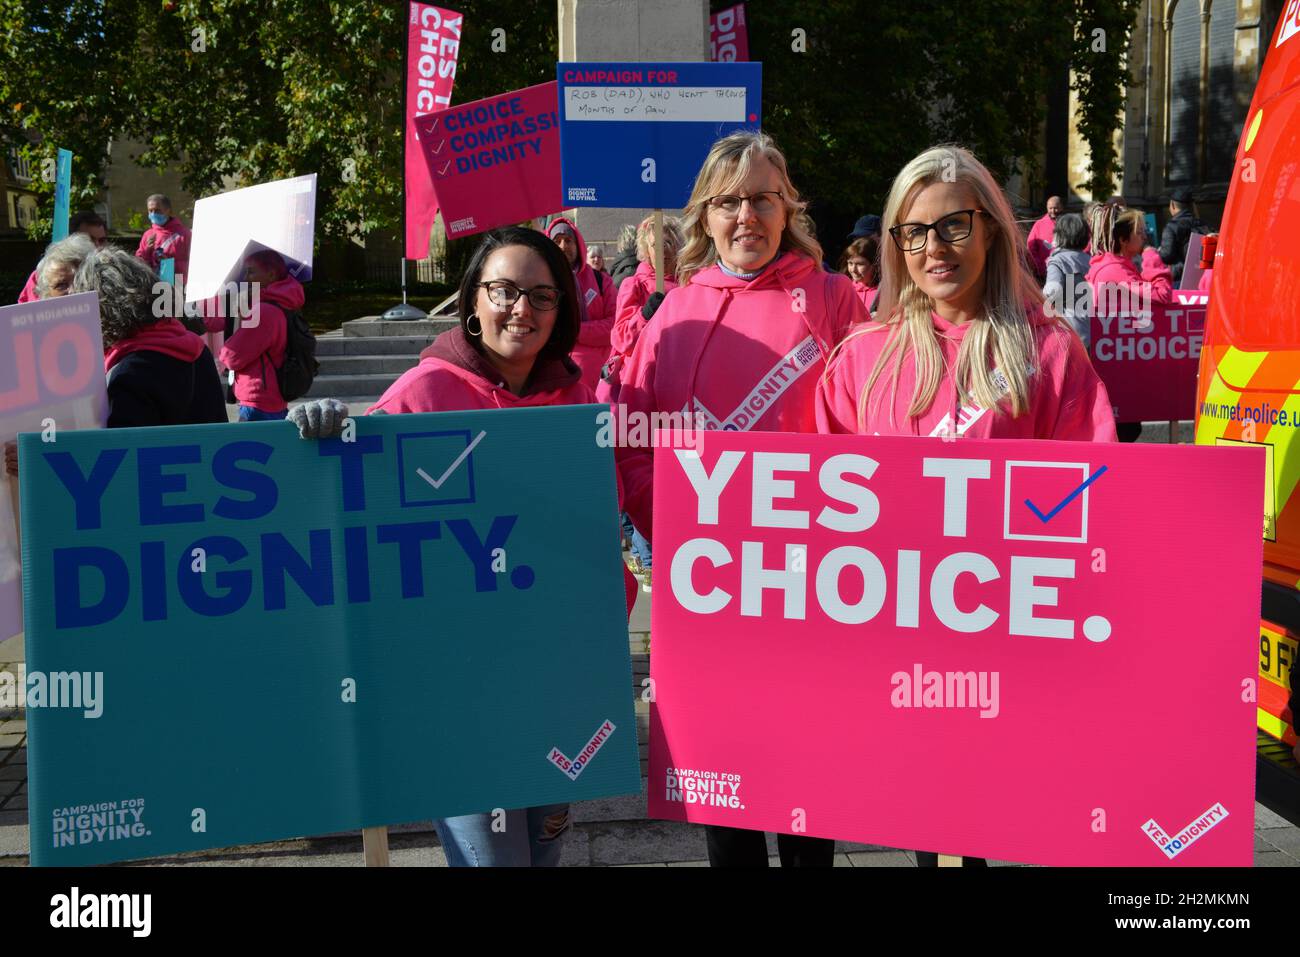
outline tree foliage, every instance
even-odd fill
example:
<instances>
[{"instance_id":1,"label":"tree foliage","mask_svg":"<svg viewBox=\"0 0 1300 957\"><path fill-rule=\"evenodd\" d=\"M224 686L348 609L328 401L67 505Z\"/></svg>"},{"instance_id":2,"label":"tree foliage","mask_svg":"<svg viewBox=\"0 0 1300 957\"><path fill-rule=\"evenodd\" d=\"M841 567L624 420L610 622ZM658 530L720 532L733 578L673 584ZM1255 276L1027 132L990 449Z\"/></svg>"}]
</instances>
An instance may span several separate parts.
<instances>
[{"instance_id":1,"label":"tree foliage","mask_svg":"<svg viewBox=\"0 0 1300 957\"><path fill-rule=\"evenodd\" d=\"M129 138L146 145L136 160L149 167L179 169L186 189L199 195L310 172L318 173L318 223L324 235L365 234L377 229L395 231L401 220L402 158L402 67L406 34L406 3L385 0L0 0L0 124L40 135L30 154L39 159L61 146L75 152L73 207L90 203L102 187L108 138ZM464 102L554 78L556 15L546 4L516 6L497 0L444 0L444 5L466 15L452 102ZM52 204L52 183L34 183L47 216ZM505 51L493 52L491 30L504 28ZM48 234L47 218L35 230Z\"/></svg>"},{"instance_id":2,"label":"tree foliage","mask_svg":"<svg viewBox=\"0 0 1300 957\"><path fill-rule=\"evenodd\" d=\"M75 152L73 207L89 204L102 189L108 140L127 138L145 144L140 163L179 170L187 190L197 194L317 171L319 227L326 236L397 230L401 218L402 68L407 6L396 0L0 0L0 132L28 131L40 138L29 150L38 161L62 146ZM893 175L911 156L935 142L962 142L1003 177L1037 155L1047 87L1073 61L1081 98L1083 131L1093 149L1093 181L1109 180L1116 163L1110 140L1123 93L1121 64L1138 0L916 0L903 4L843 0L764 0L747 4L751 57L764 63L764 124L789 155L795 181L833 233L864 211L879 211ZM466 16L453 101L462 102L553 79L557 49L555 4L483 0L444 0ZM52 183L36 182L47 217L52 204ZM1090 49L1094 26L1107 31L1105 52ZM492 50L496 28L504 30L505 51Z\"/></svg>"},{"instance_id":3,"label":"tree foliage","mask_svg":"<svg viewBox=\"0 0 1300 957\"><path fill-rule=\"evenodd\" d=\"M1075 187L1087 190L1097 197L1107 197L1113 192L1115 176L1120 167L1113 134L1121 122L1120 118L1128 83L1127 64L1131 35L1141 0L1076 0L1075 32L1071 61L1074 71L1073 89L1077 91L1079 100L1078 129L1090 148L1089 179Z\"/></svg>"}]
</instances>

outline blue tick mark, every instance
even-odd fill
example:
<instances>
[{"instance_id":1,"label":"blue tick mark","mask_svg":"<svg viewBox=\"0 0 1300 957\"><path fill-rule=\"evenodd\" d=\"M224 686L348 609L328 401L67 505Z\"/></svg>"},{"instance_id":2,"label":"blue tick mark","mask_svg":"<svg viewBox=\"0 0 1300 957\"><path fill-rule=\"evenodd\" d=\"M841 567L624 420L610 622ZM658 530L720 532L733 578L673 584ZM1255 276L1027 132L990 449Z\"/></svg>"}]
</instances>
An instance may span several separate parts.
<instances>
[{"instance_id":1,"label":"blue tick mark","mask_svg":"<svg viewBox=\"0 0 1300 957\"><path fill-rule=\"evenodd\" d=\"M1084 481L1048 513L1044 515L1029 499L1025 499L1025 505L1044 523L1048 522L1102 475L1107 471L1108 466L1101 466L1096 472Z\"/></svg>"}]
</instances>

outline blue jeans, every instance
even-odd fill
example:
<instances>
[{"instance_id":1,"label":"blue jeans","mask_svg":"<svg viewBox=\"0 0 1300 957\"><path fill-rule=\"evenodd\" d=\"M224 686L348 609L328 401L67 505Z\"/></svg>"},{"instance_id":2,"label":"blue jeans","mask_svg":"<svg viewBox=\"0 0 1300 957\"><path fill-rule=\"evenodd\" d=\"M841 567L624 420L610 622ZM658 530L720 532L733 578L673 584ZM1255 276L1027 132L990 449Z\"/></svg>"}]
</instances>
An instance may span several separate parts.
<instances>
[{"instance_id":1,"label":"blue jeans","mask_svg":"<svg viewBox=\"0 0 1300 957\"><path fill-rule=\"evenodd\" d=\"M238 411L238 417L240 422L255 421L263 421L282 420L286 419L288 412L287 408L279 412L266 412L250 406L240 405Z\"/></svg>"},{"instance_id":2,"label":"blue jeans","mask_svg":"<svg viewBox=\"0 0 1300 957\"><path fill-rule=\"evenodd\" d=\"M651 545L635 527L627 513L622 513L622 525L625 536L629 543L631 553L634 558L638 559L644 568L651 569L652 565L652 552Z\"/></svg>"},{"instance_id":3,"label":"blue jeans","mask_svg":"<svg viewBox=\"0 0 1300 957\"><path fill-rule=\"evenodd\" d=\"M571 828L571 815L568 803L504 811L504 820L491 813L472 814L437 820L435 824L449 867L554 867L559 865L564 834ZM547 818L556 818L548 824Z\"/></svg>"}]
</instances>

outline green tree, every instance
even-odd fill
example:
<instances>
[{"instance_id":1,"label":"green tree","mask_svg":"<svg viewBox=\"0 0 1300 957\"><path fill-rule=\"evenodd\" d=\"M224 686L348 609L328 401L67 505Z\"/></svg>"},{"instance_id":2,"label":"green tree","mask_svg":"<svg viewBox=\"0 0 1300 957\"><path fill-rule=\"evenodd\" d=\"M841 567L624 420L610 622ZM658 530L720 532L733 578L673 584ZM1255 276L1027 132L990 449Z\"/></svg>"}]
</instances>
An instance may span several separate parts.
<instances>
[{"instance_id":1,"label":"green tree","mask_svg":"<svg viewBox=\"0 0 1300 957\"><path fill-rule=\"evenodd\" d=\"M1076 0L1075 31L1071 58L1074 71L1073 87L1079 96L1078 130L1089 146L1090 160L1088 180L1076 186L1098 197L1108 197L1113 190L1115 174L1121 170L1113 134L1121 123L1121 112L1128 82L1127 62L1132 31L1141 0Z\"/></svg>"},{"instance_id":2,"label":"green tree","mask_svg":"<svg viewBox=\"0 0 1300 957\"><path fill-rule=\"evenodd\" d=\"M406 4L389 0L73 0L0 0L0 123L41 137L31 151L39 158L62 146L77 153L74 203L90 203L102 187L109 137L129 137L145 144L139 163L180 170L186 189L201 195L289 176L318 172L318 225L323 235L367 234L374 230L396 231L401 220L403 55L406 38ZM497 0L449 0L445 5L466 16L452 102L464 102L554 78L556 16L547 3L516 7ZM492 29L503 28L506 50L494 53ZM51 209L52 184L41 184L44 211ZM48 217L36 230L48 233Z\"/></svg>"}]
</instances>

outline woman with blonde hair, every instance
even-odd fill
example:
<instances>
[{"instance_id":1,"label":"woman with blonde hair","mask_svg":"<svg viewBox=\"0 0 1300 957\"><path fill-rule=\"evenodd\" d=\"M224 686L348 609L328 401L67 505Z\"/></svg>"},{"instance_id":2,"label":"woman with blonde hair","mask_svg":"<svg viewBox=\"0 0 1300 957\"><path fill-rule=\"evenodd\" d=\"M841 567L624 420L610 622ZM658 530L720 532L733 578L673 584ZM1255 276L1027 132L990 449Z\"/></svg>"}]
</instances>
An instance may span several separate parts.
<instances>
[{"instance_id":1,"label":"woman with blonde hair","mask_svg":"<svg viewBox=\"0 0 1300 957\"><path fill-rule=\"evenodd\" d=\"M884 243L878 318L844 340L818 389L817 418L822 432L955 437L1057 439L1115 441L1115 427L1109 400L1077 336L1060 319L1043 315L1041 293L1028 265L1025 243L1007 199L986 168L968 150L945 145L928 149L907 164L894 180L885 209L884 226L892 241ZM919 866L937 866L937 852L917 851ZM967 858L967 865L983 865L983 859Z\"/></svg>"},{"instance_id":2,"label":"woman with blonde hair","mask_svg":"<svg viewBox=\"0 0 1300 957\"><path fill-rule=\"evenodd\" d=\"M885 210L885 227L891 238L882 251L882 283L876 321L845 339L819 389L817 415L822 432L1067 439L1113 441L1115 430L1109 400L1078 339L1059 318L1043 315L1042 294L1026 264L1024 242L1006 197L988 171L968 150L942 145L927 150L908 163L894 181Z\"/></svg>"},{"instance_id":3,"label":"woman with blonde hair","mask_svg":"<svg viewBox=\"0 0 1300 957\"><path fill-rule=\"evenodd\" d=\"M823 257L801 199L788 174L785 158L769 135L753 131L739 131L716 141L703 163L680 223L685 241L677 261L678 288L670 292L642 334L622 375L621 404L628 414L683 413L700 427L710 429L815 432L814 397L825 359L851 325L868 317L847 276L823 271ZM650 448L618 449L628 514L643 533L651 532L653 452ZM716 866L767 866L767 850L762 832L706 827L710 863ZM800 835L778 835L778 849L784 866L831 866L834 842Z\"/></svg>"},{"instance_id":4,"label":"woman with blonde hair","mask_svg":"<svg viewBox=\"0 0 1300 957\"><path fill-rule=\"evenodd\" d=\"M638 263L635 273L618 287L614 324L611 333L611 348L601 385L595 392L601 401L617 401L622 366L631 355L642 332L666 294L677 286L675 275L677 254L683 243L680 229L675 219L665 217L663 245L664 271L664 292L656 295L657 278L654 266L654 215L649 215L637 226L635 244Z\"/></svg>"},{"instance_id":5,"label":"woman with blonde hair","mask_svg":"<svg viewBox=\"0 0 1300 957\"><path fill-rule=\"evenodd\" d=\"M1089 228L1091 232L1093 255L1087 277L1093 288L1095 303L1100 314L1137 313L1148 311L1152 303L1170 303L1173 299L1172 273L1155 247L1147 245L1144 216L1141 211L1107 203L1097 205L1090 210ZM1138 271L1132 259L1141 254L1142 272Z\"/></svg>"}]
</instances>

